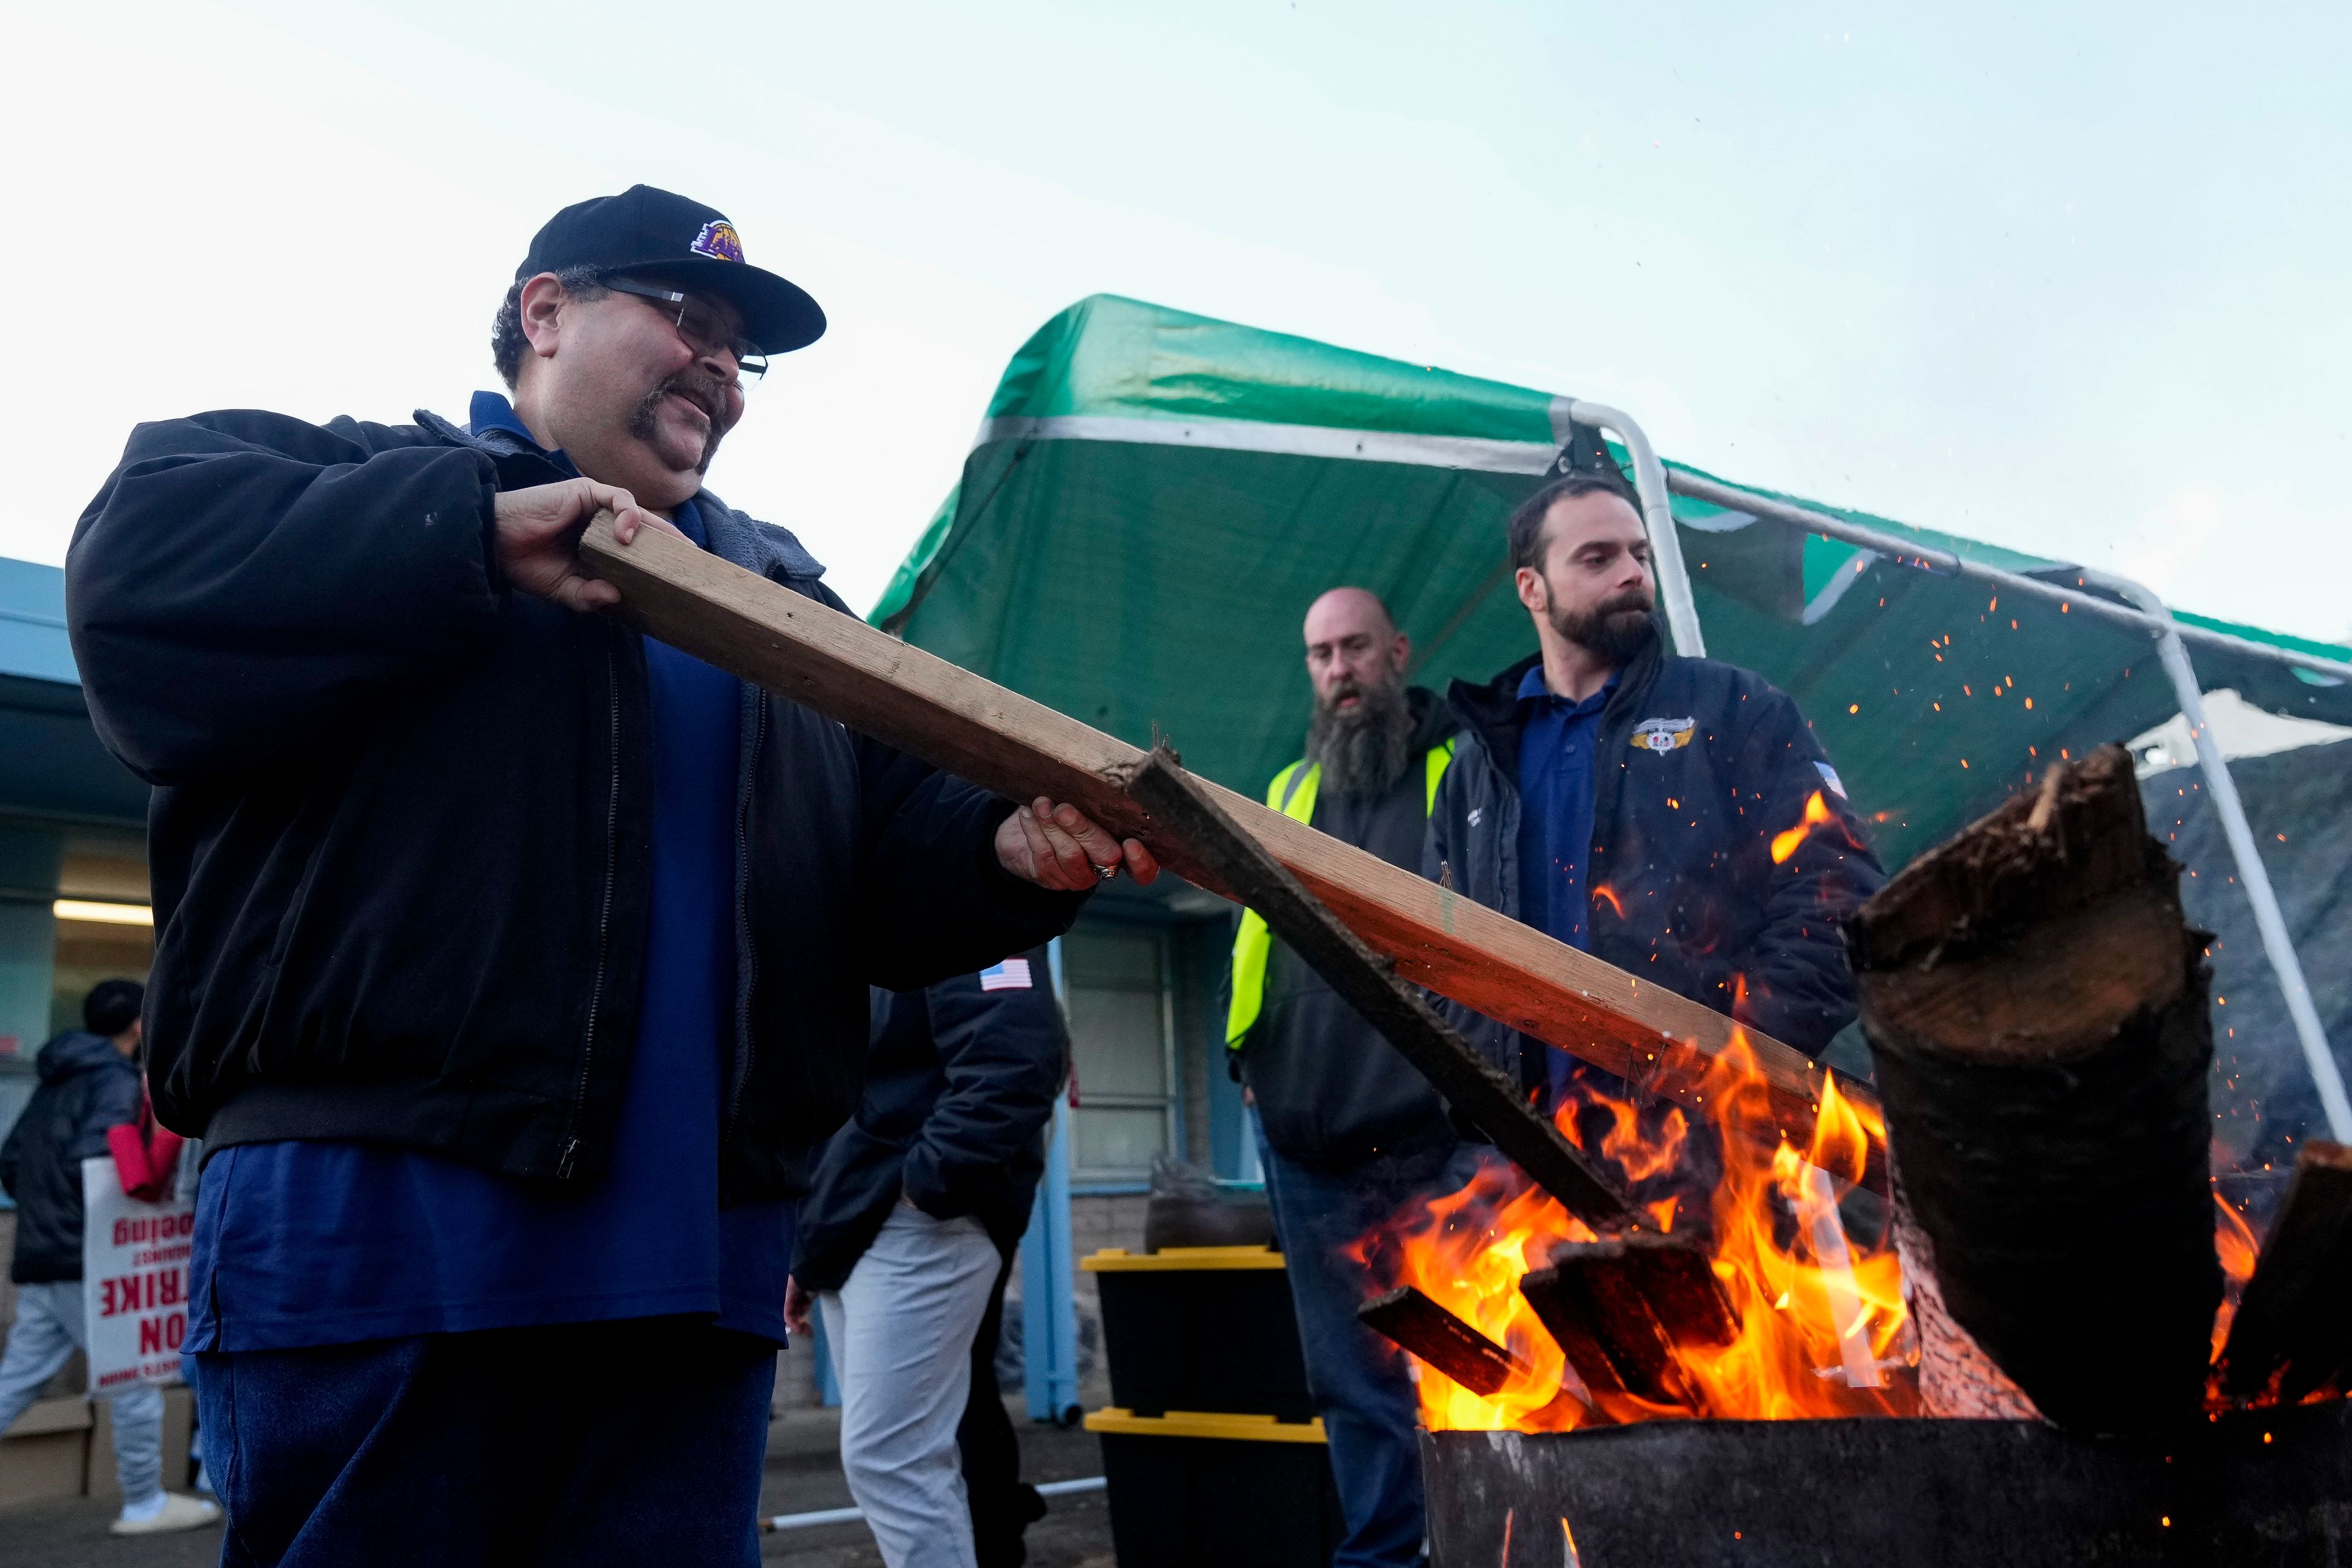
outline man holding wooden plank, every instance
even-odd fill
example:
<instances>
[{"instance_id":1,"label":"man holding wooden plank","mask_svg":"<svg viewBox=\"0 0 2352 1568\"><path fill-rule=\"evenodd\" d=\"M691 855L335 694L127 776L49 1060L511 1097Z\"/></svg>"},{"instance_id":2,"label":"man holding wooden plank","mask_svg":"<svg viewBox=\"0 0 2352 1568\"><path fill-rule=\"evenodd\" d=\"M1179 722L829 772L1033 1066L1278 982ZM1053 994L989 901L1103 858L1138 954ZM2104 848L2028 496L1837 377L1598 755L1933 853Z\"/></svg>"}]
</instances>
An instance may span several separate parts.
<instances>
[{"instance_id":1,"label":"man holding wooden plank","mask_svg":"<svg viewBox=\"0 0 2352 1568\"><path fill-rule=\"evenodd\" d=\"M722 214L642 185L565 209L539 232L497 319L492 347L512 398L478 394L467 427L423 413L404 427L229 411L142 426L79 528L68 561L68 619L95 723L111 749L150 782L158 941L146 1035L158 1112L209 1149L199 1195L190 1340L235 1563L749 1563L794 1215L815 1152L855 1103L870 983L901 990L980 969L1065 931L1098 880L1157 875L1152 857L1065 804L1010 805L602 615L619 595L577 563L581 529L608 508L624 540L662 530L808 604L841 608L796 539L724 506L701 481L767 356L814 342L825 321L805 292L749 263Z\"/></svg>"},{"instance_id":2,"label":"man holding wooden plank","mask_svg":"<svg viewBox=\"0 0 2352 1568\"><path fill-rule=\"evenodd\" d=\"M1482 687L1454 681L1448 699L1465 731L1433 805L1423 869L1429 878L1666 990L1701 1003L1811 1056L1855 1016L1854 987L1838 923L1885 880L1836 773L1793 701L1749 670L1665 653L1653 616L1654 591L1646 531L1632 499L1615 477L1581 470L1550 481L1514 512L1507 534L1517 592L1537 633L1539 650ZM1583 1068L1571 1057L1450 1002L1439 1010L1544 1104L1556 1106Z\"/></svg>"}]
</instances>

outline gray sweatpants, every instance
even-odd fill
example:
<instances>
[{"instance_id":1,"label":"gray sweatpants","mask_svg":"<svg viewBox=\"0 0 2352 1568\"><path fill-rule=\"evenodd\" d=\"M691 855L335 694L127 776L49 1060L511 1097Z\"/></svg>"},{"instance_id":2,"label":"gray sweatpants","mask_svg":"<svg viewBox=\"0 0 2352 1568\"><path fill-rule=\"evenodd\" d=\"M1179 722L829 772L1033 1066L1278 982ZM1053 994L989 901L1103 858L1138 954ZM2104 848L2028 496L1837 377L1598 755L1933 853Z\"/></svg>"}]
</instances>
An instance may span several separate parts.
<instances>
[{"instance_id":1,"label":"gray sweatpants","mask_svg":"<svg viewBox=\"0 0 2352 1568\"><path fill-rule=\"evenodd\" d=\"M842 1398L841 1456L853 1497L863 1510L888 1568L975 1568L973 1536L955 1435L971 1391L971 1352L1002 1259L980 1222L968 1217L940 1221L901 1202L839 1290L817 1296Z\"/></svg>"},{"instance_id":2,"label":"gray sweatpants","mask_svg":"<svg viewBox=\"0 0 2352 1568\"><path fill-rule=\"evenodd\" d=\"M85 1329L84 1286L80 1280L18 1285L16 1317L0 1360L0 1434L33 1403L42 1386L83 1346ZM164 1403L160 1387L140 1384L101 1396L110 1400L119 1480L126 1509L156 1503L162 1492L162 1428Z\"/></svg>"}]
</instances>

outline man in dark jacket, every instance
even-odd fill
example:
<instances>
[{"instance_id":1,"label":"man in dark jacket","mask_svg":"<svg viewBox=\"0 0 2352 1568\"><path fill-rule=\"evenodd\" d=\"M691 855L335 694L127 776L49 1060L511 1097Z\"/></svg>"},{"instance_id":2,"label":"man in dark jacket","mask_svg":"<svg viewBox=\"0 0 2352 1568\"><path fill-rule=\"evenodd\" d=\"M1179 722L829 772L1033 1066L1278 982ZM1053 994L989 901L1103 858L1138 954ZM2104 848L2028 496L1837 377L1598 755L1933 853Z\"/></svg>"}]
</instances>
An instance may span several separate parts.
<instances>
[{"instance_id":1,"label":"man in dark jacket","mask_svg":"<svg viewBox=\"0 0 2352 1568\"><path fill-rule=\"evenodd\" d=\"M1653 619L1654 586L1643 522L1622 486L1604 477L1574 473L1540 489L1512 516L1507 539L1519 596L1534 625L1540 650L1482 687L1455 681L1448 696L1465 730L1432 814L1424 874L1646 980L1715 1008L1811 1055L1854 1016L1853 987L1838 921L1885 879L1837 774L1794 702L1753 673L1724 663L1665 654ZM1447 1002L1442 1009L1530 1090L1555 1103L1590 1073L1570 1058Z\"/></svg>"},{"instance_id":2,"label":"man in dark jacket","mask_svg":"<svg viewBox=\"0 0 2352 1568\"><path fill-rule=\"evenodd\" d=\"M1019 1568L1024 1526L1043 1512L1041 1498L1020 1481L1018 1447L1000 1398L992 1364L1010 1264L1031 1215L1054 1100L1067 1078L1068 1039L1052 988L1049 951L1041 945L981 972L897 994L878 992L866 1085L856 1117L827 1144L802 1213L792 1303L803 1313L812 1297L822 1311L843 1402L842 1461L888 1568Z\"/></svg>"},{"instance_id":3,"label":"man in dark jacket","mask_svg":"<svg viewBox=\"0 0 2352 1568\"><path fill-rule=\"evenodd\" d=\"M1268 1197L1285 1258L1311 1390L1323 1420L1348 1531L1333 1561L1341 1568L1389 1568L1419 1563L1425 1531L1413 1387L1405 1356L1356 1319L1358 1306L1392 1285L1381 1253L1362 1254L1357 1245L1415 1199L1458 1189L1472 1167L1433 1088L1252 913L1244 912L1234 947L1227 1044L1255 1110ZM1418 868L1428 814L1454 753L1454 718L1428 691L1404 684L1411 647L1376 595L1348 586L1319 596L1305 619L1306 662L1316 699L1304 757L1275 775L1266 804L1397 866Z\"/></svg>"},{"instance_id":4,"label":"man in dark jacket","mask_svg":"<svg viewBox=\"0 0 2352 1568\"><path fill-rule=\"evenodd\" d=\"M1066 805L1012 806L635 631L574 553L589 516L614 508L622 542L657 526L839 613L799 542L723 505L701 479L769 354L813 342L824 318L800 289L747 263L735 228L714 209L641 185L563 210L540 230L495 321L492 353L513 397L478 394L466 428L423 413L407 427L230 411L142 426L79 526L67 565L68 622L97 729L150 782L158 942L150 1025L152 1077L163 1121L207 1142L194 1239L191 1325L207 1442L242 1561L749 1563L793 1215L816 1149L854 1105L870 984L911 987L971 969L1064 930L1099 878L1157 868Z\"/></svg>"},{"instance_id":5,"label":"man in dark jacket","mask_svg":"<svg viewBox=\"0 0 2352 1568\"><path fill-rule=\"evenodd\" d=\"M136 1060L142 1037L142 986L121 979L100 982L83 1001L84 1029L59 1034L36 1058L40 1084L0 1149L0 1184L16 1203L16 1226L11 1277L17 1286L16 1315L0 1363L0 1433L5 1433L78 1348L86 1348L83 1161L109 1154L108 1131L138 1117L142 1082ZM117 1534L157 1533L195 1528L217 1518L218 1509L198 1499L165 1492L163 1484L163 1391L150 1384L132 1384L108 1394L123 1506L110 1528Z\"/></svg>"}]
</instances>

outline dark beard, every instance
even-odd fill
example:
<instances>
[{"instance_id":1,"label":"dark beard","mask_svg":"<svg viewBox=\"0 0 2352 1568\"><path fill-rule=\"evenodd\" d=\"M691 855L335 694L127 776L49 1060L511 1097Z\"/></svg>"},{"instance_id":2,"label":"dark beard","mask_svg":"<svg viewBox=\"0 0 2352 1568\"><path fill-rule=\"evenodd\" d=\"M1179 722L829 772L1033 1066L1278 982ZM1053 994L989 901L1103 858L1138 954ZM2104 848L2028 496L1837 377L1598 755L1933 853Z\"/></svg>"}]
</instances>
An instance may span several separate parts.
<instances>
[{"instance_id":1,"label":"dark beard","mask_svg":"<svg viewBox=\"0 0 2352 1568\"><path fill-rule=\"evenodd\" d=\"M665 379L651 391L630 417L625 429L633 437L650 444L656 434L657 411L661 401L674 390L704 394L705 412L725 407L725 388L714 379L689 370ZM698 476L706 474L724 437L716 416L711 423L696 471Z\"/></svg>"},{"instance_id":2,"label":"dark beard","mask_svg":"<svg viewBox=\"0 0 2352 1568\"><path fill-rule=\"evenodd\" d=\"M1402 682L1390 679L1371 685L1347 684L1334 692L1329 701L1318 695L1307 740L1307 759L1322 771L1318 789L1351 798L1370 799L1383 795L1402 779L1411 761L1411 743L1417 726ZM1353 710L1335 707L1336 699L1352 694L1360 699Z\"/></svg>"},{"instance_id":3,"label":"dark beard","mask_svg":"<svg viewBox=\"0 0 2352 1568\"><path fill-rule=\"evenodd\" d=\"M1556 633L1617 668L1623 668L1656 635L1651 617L1652 602L1648 595L1635 592L1612 596L1588 613L1580 614L1554 606L1549 615L1550 623Z\"/></svg>"}]
</instances>

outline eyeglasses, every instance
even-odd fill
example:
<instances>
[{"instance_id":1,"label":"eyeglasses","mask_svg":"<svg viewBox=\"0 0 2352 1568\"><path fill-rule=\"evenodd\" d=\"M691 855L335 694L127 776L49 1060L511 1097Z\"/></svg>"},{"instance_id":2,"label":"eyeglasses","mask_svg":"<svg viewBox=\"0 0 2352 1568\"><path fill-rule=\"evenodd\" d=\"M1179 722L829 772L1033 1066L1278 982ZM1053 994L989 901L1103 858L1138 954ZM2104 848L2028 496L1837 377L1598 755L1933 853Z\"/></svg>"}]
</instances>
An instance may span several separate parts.
<instances>
[{"instance_id":1,"label":"eyeglasses","mask_svg":"<svg viewBox=\"0 0 2352 1568\"><path fill-rule=\"evenodd\" d=\"M699 354L729 353L735 361L740 379L746 387L757 384L769 367L764 351L748 340L729 333L719 314L710 306L685 293L658 284L621 278L600 279L603 287L645 299L671 321L679 338Z\"/></svg>"}]
</instances>

